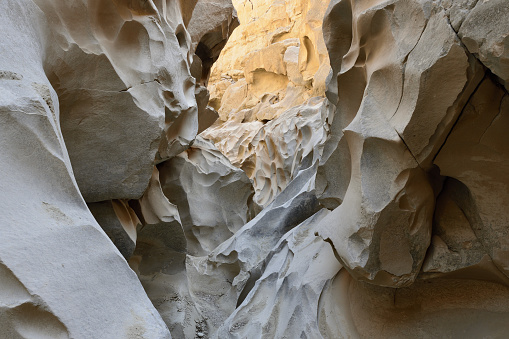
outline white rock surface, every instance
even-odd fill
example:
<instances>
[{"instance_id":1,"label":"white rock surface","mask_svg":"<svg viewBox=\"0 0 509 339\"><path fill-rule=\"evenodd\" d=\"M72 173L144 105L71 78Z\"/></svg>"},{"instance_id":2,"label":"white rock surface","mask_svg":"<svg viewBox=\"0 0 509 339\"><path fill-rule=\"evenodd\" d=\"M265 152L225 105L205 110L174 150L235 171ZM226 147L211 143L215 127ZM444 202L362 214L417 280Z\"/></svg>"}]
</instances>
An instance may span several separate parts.
<instances>
[{"instance_id":1,"label":"white rock surface","mask_svg":"<svg viewBox=\"0 0 509 339\"><path fill-rule=\"evenodd\" d=\"M0 136L2 158L0 186L2 190L1 200L6 212L2 218L2 243L0 247L2 278L1 337L12 338L170 338L170 332L148 298L137 277L94 219L85 202L105 201L91 206L98 206L97 220L110 226L110 235L127 259L135 240L144 241L147 231L136 234L137 218L125 199L140 198L147 187L156 162L178 153L194 139L198 131L198 113L194 91L195 81L190 72L191 56L191 38L185 27L197 2L160 2L92 1L11 0L0 3L2 34L0 41L0 107L2 124ZM160 216L144 211L144 225L154 222L149 216ZM162 204L151 202L150 207Z\"/></svg>"},{"instance_id":2,"label":"white rock surface","mask_svg":"<svg viewBox=\"0 0 509 339\"><path fill-rule=\"evenodd\" d=\"M220 153L214 145L210 142L198 137L190 148L176 157L160 165L159 170L161 174L162 189L169 200L179 207L180 216L188 243L188 253L194 255L204 255L209 253L239 230L252 216L257 208L252 202L253 188L251 183L243 171L231 165L226 157Z\"/></svg>"}]
</instances>

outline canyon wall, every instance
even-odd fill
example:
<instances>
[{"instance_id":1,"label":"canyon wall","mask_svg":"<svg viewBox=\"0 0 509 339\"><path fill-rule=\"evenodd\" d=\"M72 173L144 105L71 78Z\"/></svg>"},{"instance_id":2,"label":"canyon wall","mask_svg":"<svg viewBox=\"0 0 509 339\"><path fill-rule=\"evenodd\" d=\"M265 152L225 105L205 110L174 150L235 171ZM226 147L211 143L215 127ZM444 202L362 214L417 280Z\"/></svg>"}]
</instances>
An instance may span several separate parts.
<instances>
[{"instance_id":1,"label":"canyon wall","mask_svg":"<svg viewBox=\"0 0 509 339\"><path fill-rule=\"evenodd\" d=\"M173 1L103 0L7 0L1 3L0 72L0 179L2 214L0 221L0 336L7 338L450 338L504 338L509 330L509 214L505 208L508 197L509 149L504 132L509 112L509 4L503 0L330 0L177 0Z\"/></svg>"},{"instance_id":2,"label":"canyon wall","mask_svg":"<svg viewBox=\"0 0 509 339\"><path fill-rule=\"evenodd\" d=\"M0 3L2 34L0 46L1 176L0 180L2 213L0 254L1 284L0 337L8 338L170 338L170 331L144 290L139 279L125 261L134 253L143 253L143 240L150 236L150 228L168 228L167 238L177 238L182 229L177 210L164 196L161 190L156 165L174 157L189 147L198 133L212 123L218 115L207 105L208 94L199 76L204 68L194 54L198 47L205 53L221 47L237 23L233 6L227 1L169 1L79 0L67 1L35 0L9 1ZM203 21L212 7L219 13L211 20ZM154 243L152 250L161 252Z\"/></svg>"}]
</instances>

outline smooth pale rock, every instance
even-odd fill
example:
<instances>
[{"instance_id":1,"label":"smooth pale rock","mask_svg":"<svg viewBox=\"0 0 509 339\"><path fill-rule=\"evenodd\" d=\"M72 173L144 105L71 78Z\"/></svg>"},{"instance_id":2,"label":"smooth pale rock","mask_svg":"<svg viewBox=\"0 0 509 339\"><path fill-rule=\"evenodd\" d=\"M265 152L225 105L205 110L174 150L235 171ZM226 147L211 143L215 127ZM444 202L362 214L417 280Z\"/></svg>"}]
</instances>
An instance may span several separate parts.
<instances>
[{"instance_id":1,"label":"smooth pale rock","mask_svg":"<svg viewBox=\"0 0 509 339\"><path fill-rule=\"evenodd\" d=\"M159 169L161 178L162 190L171 202L178 206L183 227L188 243L187 253L194 255L206 255L229 238L251 219L252 210L256 207L252 206L253 186L243 171L231 165L227 159L216 148L211 142L198 137L190 148L178 156L160 165Z\"/></svg>"},{"instance_id":2,"label":"smooth pale rock","mask_svg":"<svg viewBox=\"0 0 509 339\"><path fill-rule=\"evenodd\" d=\"M36 0L37 4L48 18L56 41L52 44L45 61L45 70L58 95L61 110L62 128L77 180L86 200L90 202L114 199L138 199L147 187L155 158L159 161L180 153L196 136L198 129L198 114L194 91L195 81L190 73L191 53L191 38L185 27L184 18L192 13L194 5L181 8L177 2L170 2L159 9L152 1L127 3L110 1L98 3L86 0L77 0L63 3L49 0ZM75 14L79 8L80 15Z\"/></svg>"},{"instance_id":3,"label":"smooth pale rock","mask_svg":"<svg viewBox=\"0 0 509 339\"><path fill-rule=\"evenodd\" d=\"M335 258L331 246L313 233L313 226L317 225L318 221L330 212L323 209L284 235L278 243L261 264L263 272L247 296L220 328L215 336L219 338L256 337L272 337L276 338L289 337L295 338L302 337L315 337L319 334L318 311L322 293L326 284L330 283L341 267Z\"/></svg>"},{"instance_id":4,"label":"smooth pale rock","mask_svg":"<svg viewBox=\"0 0 509 339\"><path fill-rule=\"evenodd\" d=\"M249 291L261 275L261 264L283 235L315 213L319 207L318 202L314 194L314 180L316 175L317 161L313 164L309 161L307 168L302 170L286 189L270 204L226 241L221 244L207 256L200 257L188 256L186 262L191 294L195 297L197 307L206 320L210 333L214 333L232 313L236 307L246 296Z\"/></svg>"},{"instance_id":5,"label":"smooth pale rock","mask_svg":"<svg viewBox=\"0 0 509 339\"><path fill-rule=\"evenodd\" d=\"M0 257L2 264L2 291L16 299L5 305L6 299L2 298L0 333L2 337L101 338L127 338L131 337L170 338L169 331L143 290L142 286L119 252L101 229L88 209L78 189L60 128L60 114L58 98L45 73L45 61L54 42L45 13L32 2L28 1L4 1L0 3L0 14L3 33L0 45L0 68L2 75L0 82L0 155L3 160L0 165L0 199L2 207Z\"/></svg>"},{"instance_id":6,"label":"smooth pale rock","mask_svg":"<svg viewBox=\"0 0 509 339\"><path fill-rule=\"evenodd\" d=\"M344 132L341 130L342 118L338 115L339 109L333 105L330 106L329 118L332 122L329 134L323 146L323 150L319 165L317 172L316 183L315 181L317 195L319 198L321 205L331 210L333 210L342 203L348 187L351 174L350 155L346 138L342 138Z\"/></svg>"},{"instance_id":7,"label":"smooth pale rock","mask_svg":"<svg viewBox=\"0 0 509 339\"><path fill-rule=\"evenodd\" d=\"M343 184L334 186L332 200L326 194L327 185L323 182L318 185L324 192L324 204L343 202L322 224L320 234L333 243L345 267L356 278L380 285L398 287L410 285L418 275L431 239L431 230L435 196L440 187L432 161L442 146L464 106L484 75L483 67L462 46L454 30L450 27L446 11L430 2L400 1L385 3L334 1L329 5L324 21L324 36L330 55L337 55L332 61L327 96L336 106L333 123L332 136L327 143L325 156L330 156L328 161L323 161L321 177L330 182L333 176L343 179ZM350 178L343 177L349 166ZM333 168L341 168L334 174Z\"/></svg>"},{"instance_id":8,"label":"smooth pale rock","mask_svg":"<svg viewBox=\"0 0 509 339\"><path fill-rule=\"evenodd\" d=\"M443 189L437 200L434 219L433 238L425 261L422 269L424 273L431 272L452 272L479 263L486 253L474 232L467 216L472 207L468 197L468 190L458 182L450 177L445 184Z\"/></svg>"},{"instance_id":9,"label":"smooth pale rock","mask_svg":"<svg viewBox=\"0 0 509 339\"><path fill-rule=\"evenodd\" d=\"M337 1L331 2L324 21L324 36L330 55L332 70L326 95L334 106L326 115L324 137L310 144L313 151L301 160L302 165L287 182L289 190L312 167L316 167L308 186L322 205L334 210L322 219L319 213L307 220L314 235L297 241L295 247L290 239L299 229L292 230L275 246L272 237L268 243L258 224L286 193L270 188L275 193L261 213L205 258L187 257L190 280L201 281L192 288L205 301L197 306L217 324L222 323L214 337L294 337L361 338L459 336L469 337L500 336L506 331L509 315L505 302L508 292L506 248L507 228L503 188L504 166L503 137L498 129L504 123L505 93L493 75L486 76L485 69L464 45L455 32L476 4L468 1L449 2L415 1ZM299 62L305 59L309 65L316 65L303 48L304 38L299 45L290 45L289 27L281 27L278 32L280 39L269 45L261 44L240 63L226 53L217 66L228 63L232 70L217 78L216 96L225 88L219 114L226 122L219 122L205 132L235 165L240 167L253 179L255 190L261 177L265 181L281 177L285 166L281 156L290 149L287 137L292 135L272 126L292 126L284 109L280 114L276 105L289 97L279 89L291 82L294 90L311 78ZM240 2L239 18L250 22L253 28L267 22L264 13L279 13L283 23L290 7L286 1L269 4ZM310 240L331 249L327 256L332 268L324 279L306 280L307 269L312 270L309 245ZM317 116L298 117L313 122L318 122ZM246 39L245 46L252 46L260 41ZM307 266L297 269L302 257ZM293 298L301 293L300 305ZM318 289L309 292L310 284ZM276 231L274 239L283 236ZM236 134L232 141L227 134Z\"/></svg>"},{"instance_id":10,"label":"smooth pale rock","mask_svg":"<svg viewBox=\"0 0 509 339\"><path fill-rule=\"evenodd\" d=\"M221 243L229 238L249 220L251 212L253 189L248 177L239 169L231 165L225 157L215 148L213 144L198 137L190 148L178 156L164 162L155 169L148 189L139 201L130 201L130 205L136 210L143 224L138 228L136 249L130 261L130 265L138 274L147 293L168 326L174 338L192 338L199 333L210 333L206 319L195 305L201 297L190 293L189 286L196 282L189 280L187 269L184 263L186 254L197 255L207 255Z\"/></svg>"},{"instance_id":11,"label":"smooth pale rock","mask_svg":"<svg viewBox=\"0 0 509 339\"><path fill-rule=\"evenodd\" d=\"M403 90L402 74L405 68L403 61L417 44L426 22L425 14L416 2L398 2L389 8L382 6L365 8L362 2L356 3L353 8L340 1L330 5L325 20L333 20L336 11L348 11L343 16L350 14L349 20L359 22L354 33L342 30L331 21L327 22L325 37L331 48L331 53L339 50L344 53L341 64L333 67L336 77L332 74L330 91L338 91L331 98L337 97L338 109L335 116L340 120L344 134L337 137L345 139L348 144L351 164L351 175L343 202L322 224L320 235L332 241L346 268L357 278L388 286L403 286L411 283L419 271L430 240L432 211L434 203L433 192L424 173L405 143L391 124L390 118L397 110ZM410 10L414 12L421 25L405 25L405 21L394 29L389 22L404 18L404 13ZM375 25L378 29L375 37L371 35L363 26ZM358 83L347 88L342 82L343 77L347 81ZM391 245L399 238L400 247ZM383 38L385 44L377 44ZM358 110L353 116L352 108ZM372 57L366 59L368 52ZM335 46L338 42L345 45Z\"/></svg>"},{"instance_id":12,"label":"smooth pale rock","mask_svg":"<svg viewBox=\"0 0 509 339\"><path fill-rule=\"evenodd\" d=\"M418 42L408 56L404 70L404 84L399 106L390 121L411 152L423 167L428 167L424 160L429 157L429 152L435 154L442 141L436 139L446 135L443 128L438 127L445 124L447 131L451 126L451 121L455 121L461 110L462 104L459 109L452 107L462 91L468 98L470 91L463 91L467 80L468 58L455 33L449 25L443 12L439 12L430 18ZM477 85L479 78L473 86Z\"/></svg>"}]
</instances>

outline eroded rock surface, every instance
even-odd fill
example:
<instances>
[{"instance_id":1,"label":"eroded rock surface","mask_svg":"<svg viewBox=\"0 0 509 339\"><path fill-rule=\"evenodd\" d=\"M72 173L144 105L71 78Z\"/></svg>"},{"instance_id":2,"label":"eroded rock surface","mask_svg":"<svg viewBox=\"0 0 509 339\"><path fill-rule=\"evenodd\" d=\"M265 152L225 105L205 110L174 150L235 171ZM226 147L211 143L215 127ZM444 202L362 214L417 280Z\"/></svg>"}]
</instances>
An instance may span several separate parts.
<instances>
[{"instance_id":1,"label":"eroded rock surface","mask_svg":"<svg viewBox=\"0 0 509 339\"><path fill-rule=\"evenodd\" d=\"M305 267L290 277L286 272L311 250L304 245L300 247L288 241L303 225L290 231L256 269L247 270L252 282L245 286L236 309L219 329L217 337L273 336L278 337L384 337L477 336L500 336L509 317L503 301L508 295L507 264L507 213L504 209L505 142L497 127L503 125L507 91L504 70L504 42L509 32L506 28L505 3L482 1L435 2L429 1L336 1L330 3L323 22L324 41L328 48L331 67L326 94L331 106L321 124L325 137L313 142L313 152L319 160L311 191L322 205L333 210L312 222L313 233L302 244L313 240L333 250L325 256L331 270L322 280L307 281ZM251 107L234 111L248 102L243 100L256 93L257 74L248 70L258 67L273 73L271 86L285 87L285 66L289 77L287 59L276 57L281 50L291 53L293 47L274 43L243 58L244 75L239 71L228 86L226 76L211 87L214 94L224 92L219 110L222 121L205 132L236 165L244 169L253 181L258 201L262 205L283 196L286 183L291 187L300 170L292 174L282 157L289 148L287 140L299 144L289 128L282 130L274 126L291 125L291 118L282 119L292 108L275 114L273 101L252 115ZM245 271L241 255L247 248L256 253L265 253L236 241L234 251L225 253L241 262L240 272ZM261 0L243 8L255 24L263 4ZM479 289L477 301L452 292L455 285L472 292ZM224 56L232 69L239 62L226 47ZM299 294L312 287L319 288L320 301L315 307L316 294ZM307 304L315 313L296 306L293 297ZM307 127L318 119L299 114L297 120L308 120ZM265 182L283 183L278 188L262 189ZM279 2L262 14L266 14L289 2ZM478 317L481 322L475 329L468 323ZM295 100L297 109L307 106ZM403 317L390 316L401 310ZM261 91L272 92L274 88L266 87ZM273 115L263 121L263 114ZM233 237L243 238L241 231Z\"/></svg>"},{"instance_id":2,"label":"eroded rock surface","mask_svg":"<svg viewBox=\"0 0 509 339\"><path fill-rule=\"evenodd\" d=\"M210 104L218 110L220 119L201 135L213 141L235 166L242 168L253 182L255 190L254 202L266 207L288 184L297 174L299 165L307 155L314 152L316 158L321 158L323 144L327 138L331 121L325 96L325 81L330 68L326 49L321 31L321 24L327 4L321 1L308 0L288 1L247 1L234 1L241 24L233 33L212 70L209 85L211 93Z\"/></svg>"},{"instance_id":3,"label":"eroded rock surface","mask_svg":"<svg viewBox=\"0 0 509 339\"><path fill-rule=\"evenodd\" d=\"M96 1L8 0L0 3L0 19L4 34L0 38L0 198L3 208L0 233L0 338L427 338L432 337L503 338L509 330L509 221L507 120L509 115L507 52L508 7L504 0L390 0L262 0Z\"/></svg>"},{"instance_id":4,"label":"eroded rock surface","mask_svg":"<svg viewBox=\"0 0 509 339\"><path fill-rule=\"evenodd\" d=\"M187 29L197 1L77 1L25 0L3 2L0 6L2 26L0 73L1 146L2 160L1 199L6 212L2 218L2 244L0 248L0 261L2 265L2 290L13 298L12 302L2 298L2 337L141 338L170 338L170 333L125 259L143 256L144 244L149 244L149 254L140 269L144 275L160 266L165 267L165 260L157 260L153 253L166 257L166 249L185 251L185 240L176 207L167 201L161 190L155 165L180 153L192 143L199 130L200 121L197 97L208 100L191 73L192 60L196 45ZM197 39L221 26L224 19L218 18L212 26L203 21ZM183 247L174 249L177 226L181 228ZM234 11L230 3L217 1L229 10L229 22L234 21ZM213 122L209 118L200 123L202 130ZM151 246L153 237L160 242ZM101 223L110 240L97 223ZM221 34L223 41L229 34Z\"/></svg>"}]
</instances>

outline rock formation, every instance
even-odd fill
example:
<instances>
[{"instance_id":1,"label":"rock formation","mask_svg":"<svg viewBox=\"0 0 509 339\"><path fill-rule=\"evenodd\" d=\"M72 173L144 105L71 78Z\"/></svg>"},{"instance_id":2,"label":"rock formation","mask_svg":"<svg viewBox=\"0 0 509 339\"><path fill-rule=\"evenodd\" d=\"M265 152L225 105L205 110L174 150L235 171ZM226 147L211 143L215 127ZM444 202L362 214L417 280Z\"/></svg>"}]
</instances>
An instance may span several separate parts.
<instances>
[{"instance_id":1,"label":"rock formation","mask_svg":"<svg viewBox=\"0 0 509 339\"><path fill-rule=\"evenodd\" d=\"M254 201L261 206L267 206L288 184L295 176L302 161L309 154L315 152L315 158L320 158L331 120L325 99L325 81L330 69L328 56L321 30L321 22L327 6L326 2L311 0L281 1L234 1L241 25L234 31L219 59L213 67L209 82L211 94L210 104L219 111L219 119L214 126L206 131L202 136L214 141L219 150L236 166L241 167L253 182L255 190Z\"/></svg>"},{"instance_id":2,"label":"rock formation","mask_svg":"<svg viewBox=\"0 0 509 339\"><path fill-rule=\"evenodd\" d=\"M78 0L68 1L37 0L9 1L0 4L2 27L0 73L1 146L2 157L1 200L4 209L0 250L2 305L0 320L1 336L8 338L61 337L84 338L170 338L170 332L144 291L138 279L124 259L143 252L143 245L157 228L168 227L162 231L173 242L178 242L179 219L177 209L166 200L161 190L155 165L180 153L190 145L207 120L206 99L204 107L197 104L197 93L203 93L191 72L194 50L199 43L210 48L224 43L230 33L219 28L235 23L235 11L229 2L215 1L223 10L223 17L194 29L192 37L186 28L192 19L196 1L109 1ZM214 35L214 39L201 41L206 34ZM160 247L171 246L162 238ZM155 244L150 251L159 251ZM101 230L94 215L106 233Z\"/></svg>"},{"instance_id":3,"label":"rock formation","mask_svg":"<svg viewBox=\"0 0 509 339\"><path fill-rule=\"evenodd\" d=\"M332 0L325 14L323 32L331 66L326 95L331 106L321 123L325 138L315 129L310 134L320 140L312 143L319 160L309 191L326 210L308 214L308 221L294 227L255 265L246 265L240 254L247 249L255 253L267 253L250 245L241 245L242 232L235 234L235 249L221 247L221 263L233 253L241 265L240 278L245 270L252 281L243 288L237 307L219 329L216 337L425 337L484 336L501 337L508 328L509 308L505 307L508 294L507 214L503 209L505 183L499 180L504 177L505 145L496 127L503 125L507 77L503 75L504 47L508 33L505 2L357 1ZM300 152L299 145L288 152L288 141L293 145L300 143L290 128L283 130L274 126L310 125L305 114L294 114L297 123L287 116L275 114L264 121L261 114L255 112L255 120L243 97L257 96L257 84L249 70L262 59L260 68L278 74L278 65L285 65L274 56L264 59L264 47L244 57L241 64L247 84L242 90L241 79L226 89L219 108L221 121L205 132L231 160L251 177L263 212L272 209L271 198L284 199L286 183L277 172L288 173L283 154ZM254 1L249 26L258 21L256 6L263 7L263 1ZM289 177L287 190L296 183L301 166ZM312 280L307 276L311 263L321 268ZM268 193L266 181L284 183ZM301 109L302 103L296 100L288 111ZM223 86L225 75L212 89L212 93ZM263 107L263 113L272 112L273 102ZM227 46L222 57L234 59ZM275 91L266 86L264 96ZM242 126L251 123L258 123L256 128ZM453 292L457 287L463 289L465 294ZM208 260L218 258L215 252Z\"/></svg>"},{"instance_id":4,"label":"rock formation","mask_svg":"<svg viewBox=\"0 0 509 339\"><path fill-rule=\"evenodd\" d=\"M509 150L504 131L509 118L508 67L509 6L505 0L232 0L101 0L6 0L1 2L0 73L0 182L2 206L0 256L0 338L356 338L505 337L509 330L509 228L508 197Z\"/></svg>"}]
</instances>

